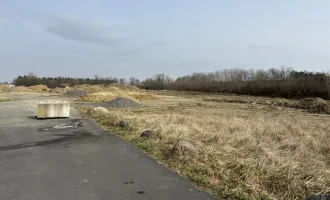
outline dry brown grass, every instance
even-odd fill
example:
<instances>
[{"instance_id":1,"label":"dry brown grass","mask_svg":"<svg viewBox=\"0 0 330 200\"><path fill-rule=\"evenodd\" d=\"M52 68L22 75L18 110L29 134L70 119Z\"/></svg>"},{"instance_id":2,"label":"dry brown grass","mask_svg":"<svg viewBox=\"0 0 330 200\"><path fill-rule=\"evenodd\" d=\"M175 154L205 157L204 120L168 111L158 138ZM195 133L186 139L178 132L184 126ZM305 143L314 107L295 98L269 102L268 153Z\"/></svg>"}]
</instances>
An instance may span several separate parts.
<instances>
[{"instance_id":1,"label":"dry brown grass","mask_svg":"<svg viewBox=\"0 0 330 200\"><path fill-rule=\"evenodd\" d=\"M112 84L108 86L98 85L89 85L86 84L82 85L76 85L73 89L78 89L86 92L90 95L81 98L77 101L97 102L106 101L110 101L114 99L118 96L131 99L136 101L145 100L154 100L159 99L159 97L144 90L139 89L135 86L127 85L116 84ZM0 93L6 93L11 91L14 92L34 92L39 93L43 92L48 93L64 94L67 91L72 89L60 88L51 89L44 85L39 85L27 87L21 86L16 87L11 90L9 86L5 85L0 85Z\"/></svg>"},{"instance_id":2,"label":"dry brown grass","mask_svg":"<svg viewBox=\"0 0 330 200\"><path fill-rule=\"evenodd\" d=\"M281 98L274 98L260 97L242 96L230 95L232 96L209 97L203 98L204 101L219 102L242 103L246 103L254 105L258 104L272 106L284 107L288 107L302 109L306 110L312 113L326 114L330 114L330 105L324 100L320 98L306 98L298 100L292 100Z\"/></svg>"},{"instance_id":3,"label":"dry brown grass","mask_svg":"<svg viewBox=\"0 0 330 200\"><path fill-rule=\"evenodd\" d=\"M136 101L145 100L155 100L159 98L155 95L139 89L134 86L127 86L121 85L115 84L117 85L111 85L107 87L101 86L91 86L87 85L77 86L77 88L85 91L89 93L89 95L79 98L78 101L97 102L111 101L112 100L119 96L120 97L128 98Z\"/></svg>"},{"instance_id":4,"label":"dry brown grass","mask_svg":"<svg viewBox=\"0 0 330 200\"><path fill-rule=\"evenodd\" d=\"M51 91L51 89L50 89L45 85L34 85L36 86L31 86L27 87L23 86L19 86L12 88L11 92L30 92L41 93L46 92L46 93Z\"/></svg>"},{"instance_id":5,"label":"dry brown grass","mask_svg":"<svg viewBox=\"0 0 330 200\"><path fill-rule=\"evenodd\" d=\"M99 102L110 101L116 98L116 95L114 93L110 92L95 92L97 93L93 93L89 95L82 97L81 97L77 100L80 101L95 102Z\"/></svg>"},{"instance_id":6,"label":"dry brown grass","mask_svg":"<svg viewBox=\"0 0 330 200\"><path fill-rule=\"evenodd\" d=\"M136 88L138 87L128 85L114 84L108 85L110 86L96 85L92 85L85 84L81 85L78 85L74 86L75 89L79 89L89 93L90 94L98 92L105 92L122 91L139 91L140 89Z\"/></svg>"},{"instance_id":7,"label":"dry brown grass","mask_svg":"<svg viewBox=\"0 0 330 200\"><path fill-rule=\"evenodd\" d=\"M0 102L2 102L14 100L14 99L5 95L0 95Z\"/></svg>"},{"instance_id":8,"label":"dry brown grass","mask_svg":"<svg viewBox=\"0 0 330 200\"><path fill-rule=\"evenodd\" d=\"M10 86L6 85L0 85L0 93L5 93L10 92L11 89Z\"/></svg>"},{"instance_id":9,"label":"dry brown grass","mask_svg":"<svg viewBox=\"0 0 330 200\"><path fill-rule=\"evenodd\" d=\"M103 118L97 118L100 123L115 131L124 138L132 142L149 153L169 167L189 178L201 188L225 199L286 199L302 199L309 194L330 192L330 144L328 140L330 136L330 116L312 115L292 108L277 108L265 105L237 104L222 102L204 102L202 96L198 95L184 97L180 96L165 96L160 101L143 101L147 107L129 110L125 109L109 109L116 119L125 119L134 122L134 129L124 130L111 126L111 119ZM178 142L183 140L189 142L199 149L198 153L177 154L173 149ZM139 134L146 129L154 130L154 136L150 139L140 139Z\"/></svg>"},{"instance_id":10,"label":"dry brown grass","mask_svg":"<svg viewBox=\"0 0 330 200\"><path fill-rule=\"evenodd\" d=\"M34 92L32 90L27 87L23 86L20 86L16 87L12 90L15 92Z\"/></svg>"},{"instance_id":11,"label":"dry brown grass","mask_svg":"<svg viewBox=\"0 0 330 200\"><path fill-rule=\"evenodd\" d=\"M133 91L135 92L130 91L132 92L127 92L128 95L133 98L141 101L146 100L158 100L159 98L159 96L154 95L154 94L141 91Z\"/></svg>"},{"instance_id":12,"label":"dry brown grass","mask_svg":"<svg viewBox=\"0 0 330 200\"><path fill-rule=\"evenodd\" d=\"M34 85L36 86L31 86L27 88L31 90L34 92L48 92L52 89L50 89L45 85Z\"/></svg>"},{"instance_id":13,"label":"dry brown grass","mask_svg":"<svg viewBox=\"0 0 330 200\"><path fill-rule=\"evenodd\" d=\"M74 89L77 89L82 90L90 94L93 93L105 91L105 87L104 86L96 85L90 85L84 84L82 85L78 85L74 86Z\"/></svg>"}]
</instances>

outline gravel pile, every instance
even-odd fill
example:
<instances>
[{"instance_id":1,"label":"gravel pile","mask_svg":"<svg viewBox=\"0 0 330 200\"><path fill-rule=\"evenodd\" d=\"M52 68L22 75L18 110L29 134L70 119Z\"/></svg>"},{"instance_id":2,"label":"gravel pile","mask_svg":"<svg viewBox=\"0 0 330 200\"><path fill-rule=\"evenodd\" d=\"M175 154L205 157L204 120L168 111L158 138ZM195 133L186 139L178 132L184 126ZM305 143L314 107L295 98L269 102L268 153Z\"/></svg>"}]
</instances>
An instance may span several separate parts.
<instances>
[{"instance_id":1,"label":"gravel pile","mask_svg":"<svg viewBox=\"0 0 330 200\"><path fill-rule=\"evenodd\" d=\"M82 90L78 90L74 89L75 90L69 90L64 93L65 96L72 97L80 97L87 96L88 94L88 93Z\"/></svg>"},{"instance_id":2,"label":"gravel pile","mask_svg":"<svg viewBox=\"0 0 330 200\"><path fill-rule=\"evenodd\" d=\"M142 106L138 103L130 99L121 97L117 97L117 98L111 101L103 102L97 102L83 103L79 103L80 105L90 107L97 107L114 108L134 108Z\"/></svg>"},{"instance_id":3,"label":"gravel pile","mask_svg":"<svg viewBox=\"0 0 330 200\"><path fill-rule=\"evenodd\" d=\"M106 107L117 108L132 108L140 106L141 105L136 102L132 100L127 98L117 97L117 98L113 100L108 102L103 102L106 103Z\"/></svg>"}]
</instances>

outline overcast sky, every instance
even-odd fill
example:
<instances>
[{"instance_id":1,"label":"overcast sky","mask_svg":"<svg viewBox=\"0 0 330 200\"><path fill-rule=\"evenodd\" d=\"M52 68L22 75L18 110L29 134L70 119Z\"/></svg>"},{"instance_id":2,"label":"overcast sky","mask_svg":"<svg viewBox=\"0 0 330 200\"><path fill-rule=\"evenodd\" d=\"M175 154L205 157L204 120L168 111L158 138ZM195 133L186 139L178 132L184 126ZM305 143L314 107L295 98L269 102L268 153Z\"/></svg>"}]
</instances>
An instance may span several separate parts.
<instances>
[{"instance_id":1,"label":"overcast sky","mask_svg":"<svg viewBox=\"0 0 330 200\"><path fill-rule=\"evenodd\" d=\"M0 81L11 81L15 76L33 72L40 76L71 76L75 77L112 76L127 78L133 76L142 79L163 72L174 77L188 74L192 72L210 72L220 69L237 67L242 68L267 68L285 66L291 66L298 70L330 71L330 0L324 0L161 0L24 0L0 0Z\"/></svg>"}]
</instances>

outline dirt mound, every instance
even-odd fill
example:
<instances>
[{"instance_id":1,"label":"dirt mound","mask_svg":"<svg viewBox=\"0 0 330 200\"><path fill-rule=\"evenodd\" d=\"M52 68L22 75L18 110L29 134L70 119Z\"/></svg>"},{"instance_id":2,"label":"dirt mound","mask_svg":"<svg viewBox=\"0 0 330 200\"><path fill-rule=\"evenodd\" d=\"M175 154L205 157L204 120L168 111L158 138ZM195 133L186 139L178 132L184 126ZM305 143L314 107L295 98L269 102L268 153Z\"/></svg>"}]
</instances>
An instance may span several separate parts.
<instances>
[{"instance_id":1,"label":"dirt mound","mask_svg":"<svg viewBox=\"0 0 330 200\"><path fill-rule=\"evenodd\" d=\"M6 93L11 91L11 87L8 85L0 85L0 93Z\"/></svg>"},{"instance_id":2,"label":"dirt mound","mask_svg":"<svg viewBox=\"0 0 330 200\"><path fill-rule=\"evenodd\" d=\"M23 86L20 86L16 87L12 90L15 92L34 92L32 90L27 87Z\"/></svg>"},{"instance_id":3,"label":"dirt mound","mask_svg":"<svg viewBox=\"0 0 330 200\"><path fill-rule=\"evenodd\" d=\"M76 85L75 84L74 89L79 90L81 90L87 92L89 94L98 92L105 91L105 87L102 85L92 85L84 84L82 85Z\"/></svg>"},{"instance_id":4,"label":"dirt mound","mask_svg":"<svg viewBox=\"0 0 330 200\"><path fill-rule=\"evenodd\" d=\"M109 86L104 89L107 91L120 91L122 90L118 87L114 86Z\"/></svg>"},{"instance_id":5,"label":"dirt mound","mask_svg":"<svg viewBox=\"0 0 330 200\"><path fill-rule=\"evenodd\" d=\"M326 101L320 98L305 98L298 101L299 108L306 109L310 112L317 113L324 113L322 114L330 113L330 107L328 106Z\"/></svg>"},{"instance_id":6,"label":"dirt mound","mask_svg":"<svg viewBox=\"0 0 330 200\"><path fill-rule=\"evenodd\" d=\"M83 90L89 93L89 94L101 92L105 92L122 91L122 90L129 91L139 91L140 89L134 86L126 85L116 84L112 84L107 86L101 85L92 85L85 84L81 85L77 85L73 87L76 89L78 89Z\"/></svg>"},{"instance_id":7,"label":"dirt mound","mask_svg":"<svg viewBox=\"0 0 330 200\"><path fill-rule=\"evenodd\" d=\"M48 88L47 85L36 85L34 86L29 86L28 89L34 92L47 92L51 90L51 89Z\"/></svg>"},{"instance_id":8,"label":"dirt mound","mask_svg":"<svg viewBox=\"0 0 330 200\"><path fill-rule=\"evenodd\" d=\"M114 100L116 97L120 97L130 99L134 101L141 100L154 100L159 99L158 97L152 94L149 94L143 91L139 91L121 90L120 88L113 86L109 87L106 87L106 91L98 92L93 93L87 96L82 97L78 100L90 102L106 102Z\"/></svg>"},{"instance_id":9,"label":"dirt mound","mask_svg":"<svg viewBox=\"0 0 330 200\"><path fill-rule=\"evenodd\" d=\"M57 87L55 88L51 91L49 92L62 95L68 90L64 88L59 88Z\"/></svg>"},{"instance_id":10,"label":"dirt mound","mask_svg":"<svg viewBox=\"0 0 330 200\"><path fill-rule=\"evenodd\" d=\"M142 91L138 87L129 85L115 84L111 84L106 86L102 85L93 85L84 84L80 85L77 85L73 87L76 89L80 89L85 91L91 94L92 93L100 92L104 92L109 91L107 92L118 91L123 91L121 90L130 91Z\"/></svg>"},{"instance_id":11,"label":"dirt mound","mask_svg":"<svg viewBox=\"0 0 330 200\"><path fill-rule=\"evenodd\" d=\"M115 96L115 94L111 92L106 92L108 91L104 92L98 92L90 94L90 96Z\"/></svg>"},{"instance_id":12,"label":"dirt mound","mask_svg":"<svg viewBox=\"0 0 330 200\"><path fill-rule=\"evenodd\" d=\"M10 91L17 92L37 92L35 93L49 92L52 90L45 85L36 85L34 86L27 86L29 87L23 86L19 86L12 88L12 90Z\"/></svg>"},{"instance_id":13,"label":"dirt mound","mask_svg":"<svg viewBox=\"0 0 330 200\"><path fill-rule=\"evenodd\" d=\"M144 100L156 100L160 99L155 95L146 93L147 92L142 92L138 91L140 92L128 92L128 95L134 98L134 99L141 100L139 101Z\"/></svg>"},{"instance_id":14,"label":"dirt mound","mask_svg":"<svg viewBox=\"0 0 330 200\"><path fill-rule=\"evenodd\" d=\"M96 92L98 93L89 94L92 96L116 96L111 92Z\"/></svg>"},{"instance_id":15,"label":"dirt mound","mask_svg":"<svg viewBox=\"0 0 330 200\"><path fill-rule=\"evenodd\" d=\"M122 91L115 91L113 92L99 92L88 95L80 98L79 100L83 101L92 102L108 102L114 100L115 98L120 96L121 97L131 99L134 101L136 100L132 98L124 92Z\"/></svg>"},{"instance_id":16,"label":"dirt mound","mask_svg":"<svg viewBox=\"0 0 330 200\"><path fill-rule=\"evenodd\" d=\"M141 89L133 85L129 85L117 84L113 84L109 85L109 88L114 87L119 89L122 90L138 91L142 90Z\"/></svg>"}]
</instances>

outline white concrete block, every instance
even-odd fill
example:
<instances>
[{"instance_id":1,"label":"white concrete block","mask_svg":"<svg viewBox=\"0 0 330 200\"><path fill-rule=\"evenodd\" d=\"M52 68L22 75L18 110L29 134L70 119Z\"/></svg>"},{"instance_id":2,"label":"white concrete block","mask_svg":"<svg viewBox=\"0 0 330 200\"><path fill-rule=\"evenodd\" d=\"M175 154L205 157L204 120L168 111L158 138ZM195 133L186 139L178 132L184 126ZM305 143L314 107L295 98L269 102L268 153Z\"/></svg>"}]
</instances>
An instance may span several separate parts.
<instances>
[{"instance_id":1,"label":"white concrete block","mask_svg":"<svg viewBox=\"0 0 330 200\"><path fill-rule=\"evenodd\" d=\"M70 103L65 101L40 101L37 105L36 116L38 119L43 118L66 118L70 117Z\"/></svg>"}]
</instances>

